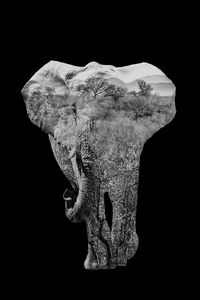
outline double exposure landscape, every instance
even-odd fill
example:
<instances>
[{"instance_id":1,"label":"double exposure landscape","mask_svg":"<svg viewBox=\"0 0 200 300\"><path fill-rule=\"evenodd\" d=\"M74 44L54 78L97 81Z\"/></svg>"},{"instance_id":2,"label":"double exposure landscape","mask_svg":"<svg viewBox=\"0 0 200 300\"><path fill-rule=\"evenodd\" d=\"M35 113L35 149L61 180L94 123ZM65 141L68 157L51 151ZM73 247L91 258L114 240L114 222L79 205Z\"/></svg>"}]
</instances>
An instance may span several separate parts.
<instances>
[{"instance_id":1,"label":"double exposure landscape","mask_svg":"<svg viewBox=\"0 0 200 300\"><path fill-rule=\"evenodd\" d=\"M55 61L50 61L37 72L33 76L25 85L22 92L30 120L48 134L54 155L61 169L71 184L71 188L67 188L63 195L65 201L67 218L73 222L86 222L88 241L88 254L84 264L86 269L107 269L126 265L128 259L134 256L139 242L136 230L136 213L140 155L145 141L161 128L168 124L175 117L175 86L159 68L147 63L141 63L123 67L115 67L111 65L102 65L96 62L92 62L83 67L79 67ZM107 214L107 202L111 207L111 213Z\"/></svg>"},{"instance_id":2,"label":"double exposure landscape","mask_svg":"<svg viewBox=\"0 0 200 300\"><path fill-rule=\"evenodd\" d=\"M130 82L126 82L122 80L127 67L115 68L118 71L112 71L112 67L107 66L99 68L97 63L90 63L88 67L75 69L68 72L62 76L62 63L59 67L41 71L40 75L42 78L38 81L30 80L24 90L29 87L29 100L27 108L31 118L36 125L42 122L42 126L48 130L47 127L51 130L56 127L57 136L62 132L61 128L63 123L72 121L71 117L77 116L75 119L80 125L87 120L95 121L96 127L101 129L102 135L106 133L108 138L110 130L114 127L123 134L124 125L133 131L142 139L146 139L161 127L167 123L173 118L175 106L174 102L175 94L175 87L171 81L163 74L142 76ZM101 138L100 131L97 139ZM123 75L119 78L119 72ZM52 66L56 64L52 62Z\"/></svg>"}]
</instances>

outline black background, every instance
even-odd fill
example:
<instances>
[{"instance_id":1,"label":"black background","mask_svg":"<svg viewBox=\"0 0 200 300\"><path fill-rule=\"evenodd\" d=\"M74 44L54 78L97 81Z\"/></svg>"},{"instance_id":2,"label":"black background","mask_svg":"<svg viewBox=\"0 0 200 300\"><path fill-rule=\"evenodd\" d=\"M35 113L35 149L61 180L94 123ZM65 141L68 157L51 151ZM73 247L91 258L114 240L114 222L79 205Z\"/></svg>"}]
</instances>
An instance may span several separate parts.
<instances>
[{"instance_id":1,"label":"black background","mask_svg":"<svg viewBox=\"0 0 200 300\"><path fill-rule=\"evenodd\" d=\"M21 284L37 290L39 286L50 290L57 284L67 290L76 282L85 282L85 288L90 289L93 279L103 290L105 285L110 283L114 290L124 293L127 287L137 289L140 293L145 292L161 295L172 291L175 287L178 292L183 272L187 255L186 230L186 217L181 211L187 196L184 187L186 183L184 164L185 157L184 148L184 137L187 132L185 124L185 98L182 79L183 69L182 60L184 40L186 31L179 19L178 12L172 9L152 12L146 7L141 14L136 8L119 6L118 11L105 9L99 4L97 8L92 7L84 12L78 4L75 8L51 6L51 11L41 10L37 7L23 8L13 24L11 34L7 36L12 55L10 60L16 70L15 83L16 122L14 128L15 133L13 137L16 146L15 153L17 157L14 190L15 196L11 202L14 224L12 228L12 252L14 263L14 277L19 279ZM79 66L83 66L92 61L119 66L143 62L151 63L160 69L172 80L176 87L176 115L173 121L154 135L145 145L141 157L139 191L137 214L137 232L139 236L139 247L136 254L128 263L126 267L119 267L114 270L87 271L82 267L87 254L87 238L85 224L74 224L69 222L65 216L64 203L62 195L68 184L54 158L47 135L29 121L20 91L33 74L51 59Z\"/></svg>"}]
</instances>

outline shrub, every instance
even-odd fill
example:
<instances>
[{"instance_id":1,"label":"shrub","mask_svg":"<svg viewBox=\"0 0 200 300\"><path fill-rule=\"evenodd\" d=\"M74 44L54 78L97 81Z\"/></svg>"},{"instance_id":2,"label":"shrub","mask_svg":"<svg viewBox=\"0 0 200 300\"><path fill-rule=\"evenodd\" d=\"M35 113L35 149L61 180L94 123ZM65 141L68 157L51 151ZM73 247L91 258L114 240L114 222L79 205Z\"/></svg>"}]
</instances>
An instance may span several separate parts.
<instances>
[{"instance_id":1,"label":"shrub","mask_svg":"<svg viewBox=\"0 0 200 300\"><path fill-rule=\"evenodd\" d=\"M134 106L134 110L136 114L136 119L140 117L144 117L151 116L153 114L153 110L151 105L147 103L144 102L144 101L138 100L140 101L134 101L136 102Z\"/></svg>"},{"instance_id":2,"label":"shrub","mask_svg":"<svg viewBox=\"0 0 200 300\"><path fill-rule=\"evenodd\" d=\"M113 112L112 114L112 109L111 109L107 106L101 105L99 105L95 107L94 111L93 116L95 119L106 120L110 120L112 118Z\"/></svg>"},{"instance_id":3,"label":"shrub","mask_svg":"<svg viewBox=\"0 0 200 300\"><path fill-rule=\"evenodd\" d=\"M125 102L123 104L123 109L128 110L132 110L134 112L135 118L136 119L144 117L151 116L153 113L153 107L143 99L140 96L140 99L137 98L131 101Z\"/></svg>"}]
</instances>

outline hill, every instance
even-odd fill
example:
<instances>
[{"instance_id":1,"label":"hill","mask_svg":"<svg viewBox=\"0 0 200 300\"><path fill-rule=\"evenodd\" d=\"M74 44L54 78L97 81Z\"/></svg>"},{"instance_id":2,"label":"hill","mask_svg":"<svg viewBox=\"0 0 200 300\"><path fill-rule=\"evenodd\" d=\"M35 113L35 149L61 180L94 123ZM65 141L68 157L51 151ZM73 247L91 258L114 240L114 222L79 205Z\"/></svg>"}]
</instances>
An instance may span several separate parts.
<instances>
[{"instance_id":1,"label":"hill","mask_svg":"<svg viewBox=\"0 0 200 300\"><path fill-rule=\"evenodd\" d=\"M111 84L112 84L125 88L127 88L127 84L125 83L121 80L117 78L111 77L106 79L108 80L107 81Z\"/></svg>"},{"instance_id":2,"label":"hill","mask_svg":"<svg viewBox=\"0 0 200 300\"><path fill-rule=\"evenodd\" d=\"M175 87L171 80L170 80L164 75L154 75L150 76L146 76L139 79L142 80L143 80L149 84L153 87L153 89L152 93L158 93L161 95L170 95L174 93L175 89ZM136 91L138 91L138 85L137 80L131 82L126 84L126 85L128 89L132 89Z\"/></svg>"}]
</instances>

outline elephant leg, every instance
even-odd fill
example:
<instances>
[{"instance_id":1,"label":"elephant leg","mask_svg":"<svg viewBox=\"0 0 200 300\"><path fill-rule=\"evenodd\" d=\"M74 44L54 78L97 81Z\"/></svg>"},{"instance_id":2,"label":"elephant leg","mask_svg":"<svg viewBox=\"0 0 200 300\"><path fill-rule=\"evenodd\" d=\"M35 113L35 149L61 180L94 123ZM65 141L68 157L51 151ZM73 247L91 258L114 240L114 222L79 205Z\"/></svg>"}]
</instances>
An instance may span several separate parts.
<instances>
[{"instance_id":1,"label":"elephant leg","mask_svg":"<svg viewBox=\"0 0 200 300\"><path fill-rule=\"evenodd\" d=\"M84 265L86 269L104 269L113 268L116 266L112 264L112 248L110 236L110 230L105 219L100 219L96 216L94 216L87 219L86 220L87 231L88 237L88 254L86 259Z\"/></svg>"},{"instance_id":2,"label":"elephant leg","mask_svg":"<svg viewBox=\"0 0 200 300\"><path fill-rule=\"evenodd\" d=\"M104 204L104 200L100 195L100 182L96 178L91 186L91 191L90 195L91 199L90 201L91 205L90 214L86 219L86 223L88 239L88 254L86 259L84 265L86 269L106 269L116 267L112 263L112 253L111 234L110 229L108 225L105 217Z\"/></svg>"},{"instance_id":3,"label":"elephant leg","mask_svg":"<svg viewBox=\"0 0 200 300\"><path fill-rule=\"evenodd\" d=\"M115 183L112 182L112 188L109 192L113 208L113 219L112 228L110 229L106 220L103 194L99 195L99 189L97 185L93 184L94 189L92 194L90 194L95 200L96 206L93 205L88 218L86 218L86 222L88 238L88 254L84 264L86 269L107 269L114 268L118 266L124 266L127 264L127 260L133 257L138 247L138 237L136 233L136 213L137 191L137 186L135 185L130 186L130 181L128 180L123 181L123 187L120 191L120 195L116 192L120 185L118 180L115 179ZM112 193L113 190L117 193Z\"/></svg>"},{"instance_id":4,"label":"elephant leg","mask_svg":"<svg viewBox=\"0 0 200 300\"><path fill-rule=\"evenodd\" d=\"M124 190L120 197L113 202L113 219L114 219L112 228L111 237L112 244L113 248L113 258L115 259L118 266L124 266L127 264L127 260L133 257L138 247L138 237L136 233L136 211L137 195L137 191L135 191L130 187L126 187L126 184Z\"/></svg>"}]
</instances>

